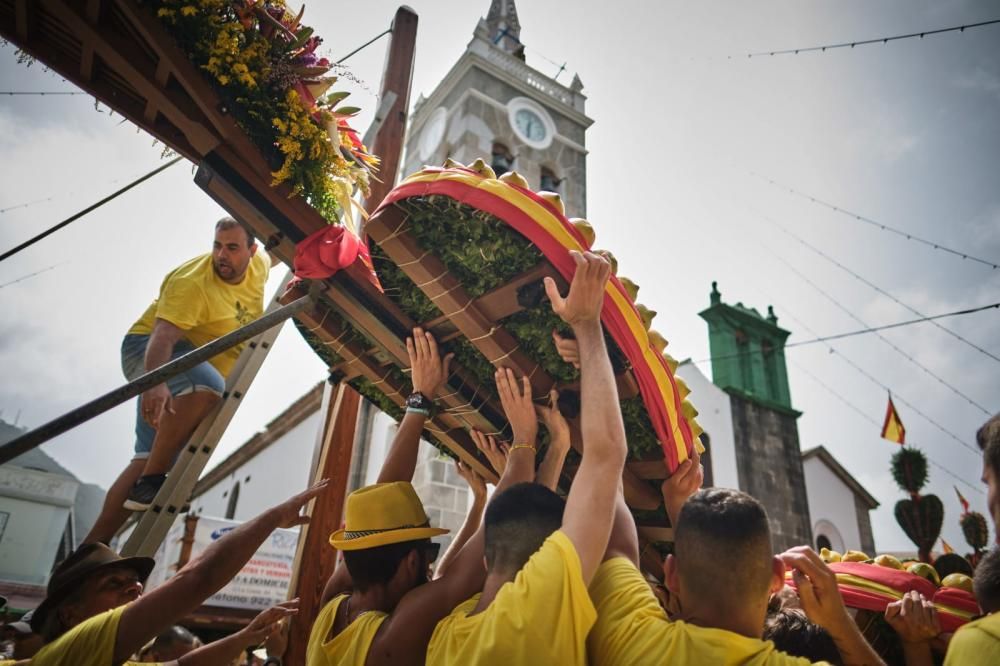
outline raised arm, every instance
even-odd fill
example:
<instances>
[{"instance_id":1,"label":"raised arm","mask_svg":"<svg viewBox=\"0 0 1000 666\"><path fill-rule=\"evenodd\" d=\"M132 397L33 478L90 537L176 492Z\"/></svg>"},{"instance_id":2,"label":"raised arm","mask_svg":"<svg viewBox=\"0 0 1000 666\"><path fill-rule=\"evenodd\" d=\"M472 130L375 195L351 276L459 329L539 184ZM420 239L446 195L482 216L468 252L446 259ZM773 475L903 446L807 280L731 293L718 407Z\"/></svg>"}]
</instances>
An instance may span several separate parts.
<instances>
[{"instance_id":1,"label":"raised arm","mask_svg":"<svg viewBox=\"0 0 1000 666\"><path fill-rule=\"evenodd\" d=\"M568 423L558 408L558 392L553 389L550 393L548 407L537 406L536 410L540 418L550 435L549 447L536 475L536 483L543 485L552 490L556 490L565 459L570 447L570 431Z\"/></svg>"},{"instance_id":2,"label":"raised arm","mask_svg":"<svg viewBox=\"0 0 1000 666\"><path fill-rule=\"evenodd\" d=\"M411 482L416 466L420 437L429 414L429 410L422 408L408 407L396 433L377 480L378 483L401 481ZM407 338L407 350L412 371L412 380L414 395L420 394L428 403L434 399L447 379L449 365L453 354L448 354L442 362L433 334L415 327L412 338Z\"/></svg>"},{"instance_id":3,"label":"raised arm","mask_svg":"<svg viewBox=\"0 0 1000 666\"><path fill-rule=\"evenodd\" d=\"M115 644L115 663L120 663L141 648L147 641L199 607L205 600L224 586L242 569L263 542L277 528L288 528L307 523L309 518L301 513L303 507L329 487L325 480L238 527L211 545L199 556L183 567L178 573L163 584L129 605L121 617Z\"/></svg>"},{"instance_id":4,"label":"raised arm","mask_svg":"<svg viewBox=\"0 0 1000 666\"><path fill-rule=\"evenodd\" d=\"M222 664L229 664L242 655L246 648L258 646L273 633L279 630L283 619L297 613L299 600L294 599L275 606L260 613L245 627L236 633L196 649L176 660L177 666L218 666Z\"/></svg>"},{"instance_id":5,"label":"raised arm","mask_svg":"<svg viewBox=\"0 0 1000 666\"><path fill-rule=\"evenodd\" d=\"M888 604L885 614L885 620L897 632L903 647L905 666L932 666L934 662L932 650L932 641L942 633L937 610L934 604L915 590L910 590L901 600Z\"/></svg>"},{"instance_id":6,"label":"raised arm","mask_svg":"<svg viewBox=\"0 0 1000 666\"><path fill-rule=\"evenodd\" d=\"M606 550L615 512L615 502L627 453L625 434L614 375L605 344L600 318L611 264L596 254L571 252L577 267L567 296L564 300L551 277L545 279L545 287L555 313L571 326L578 344L581 367L581 428L583 443L583 457L568 497L562 529L573 543L580 558L584 580L589 583Z\"/></svg>"},{"instance_id":7,"label":"raised arm","mask_svg":"<svg viewBox=\"0 0 1000 666\"><path fill-rule=\"evenodd\" d=\"M477 530L482 521L487 499L486 481L470 467L459 461L455 461L456 472L468 483L473 496L473 501L461 528L450 544L448 549L438 564L435 573L435 579L442 577L446 572L461 550Z\"/></svg>"},{"instance_id":8,"label":"raised arm","mask_svg":"<svg viewBox=\"0 0 1000 666\"><path fill-rule=\"evenodd\" d=\"M411 591L404 596L392 614L383 624L376 638L376 644L369 652L367 666L397 665L401 663L423 663L423 654L438 622L450 613L457 605L482 589L486 576L484 557L484 528L481 524L465 546L458 554L444 576ZM534 475L534 451L527 447L512 448L505 465L503 475L497 485L495 494L501 493L510 486L520 482L531 481ZM493 437L472 430L472 436L481 450L491 446L494 451L500 450Z\"/></svg>"},{"instance_id":9,"label":"raised arm","mask_svg":"<svg viewBox=\"0 0 1000 666\"><path fill-rule=\"evenodd\" d=\"M700 489L704 479L704 471L700 461L700 454L695 447L692 457L682 462L671 476L664 481L661 488L666 510L672 527L676 529L682 507L689 497Z\"/></svg>"},{"instance_id":10,"label":"raised arm","mask_svg":"<svg viewBox=\"0 0 1000 666\"><path fill-rule=\"evenodd\" d=\"M812 549L806 546L799 546L779 555L787 567L791 568L803 610L810 621L826 629L835 642L845 666L885 666L883 660L867 642L845 607L838 588L835 574Z\"/></svg>"}]
</instances>

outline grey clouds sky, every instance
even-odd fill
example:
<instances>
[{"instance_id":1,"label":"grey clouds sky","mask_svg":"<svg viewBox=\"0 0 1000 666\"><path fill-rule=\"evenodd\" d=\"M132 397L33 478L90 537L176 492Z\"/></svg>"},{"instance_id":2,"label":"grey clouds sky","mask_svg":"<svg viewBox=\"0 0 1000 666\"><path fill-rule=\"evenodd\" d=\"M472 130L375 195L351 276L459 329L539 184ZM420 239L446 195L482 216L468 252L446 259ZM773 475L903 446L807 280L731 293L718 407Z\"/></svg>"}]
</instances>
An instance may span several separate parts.
<instances>
[{"instance_id":1,"label":"grey clouds sky","mask_svg":"<svg viewBox=\"0 0 1000 666\"><path fill-rule=\"evenodd\" d=\"M794 341L859 327L778 259L778 255L871 325L890 323L913 315L815 255L766 220L778 222L920 311L933 314L1000 300L1000 272L904 240L780 191L750 173L759 173L864 215L986 258L1000 261L1000 26L825 53L728 60L727 55L879 37L1000 18L1000 2L918 0L813 2L522 2L518 6L529 63L551 76L565 60L564 84L578 72L588 95L588 217L597 229L597 246L614 251L624 274L642 286L639 300L660 313L654 325L670 340L669 352L680 359L708 357L708 330L696 313L707 306L711 281L717 280L724 300L774 310ZM222 212L192 182L191 167L185 162L0 266L0 284L59 263L58 268L0 290L0 407L3 417L33 427L122 382L117 353L122 334L150 301L166 271L210 246L211 224ZM53 200L0 214L0 247L6 248L61 219L159 164L159 147L117 116L94 112L92 100L79 97L0 97L0 209L52 196ZM902 496L887 471L894 445L878 438L878 429L816 382L816 376L879 423L884 412L886 393L820 344L787 351L793 404L804 413L798 425L803 449L823 443L883 504L872 521L879 549L912 549L892 518L891 507ZM835 348L969 444L984 415L871 335L834 343ZM220 460L323 376L323 367L294 332L285 330L217 455ZM993 412L1000 410L1000 365L926 323L884 333L896 344ZM414 93L429 93L460 55L489 0L411 2L420 17ZM86 481L108 485L130 454L132 405L112 411L44 447ZM326 38L327 55L337 58L386 28L396 5L380 0L354 4L312 1L304 20ZM979 459L899 402L910 442L979 488ZM0 49L2 90L72 90L51 73L17 64L12 46ZM384 40L349 61L362 86L350 84L368 122L384 59ZM995 310L941 323L1000 356L1000 315ZM952 479L933 467L928 491L939 495L946 506L944 537L954 546L963 546ZM985 494L961 487L976 510L985 511Z\"/></svg>"}]
</instances>

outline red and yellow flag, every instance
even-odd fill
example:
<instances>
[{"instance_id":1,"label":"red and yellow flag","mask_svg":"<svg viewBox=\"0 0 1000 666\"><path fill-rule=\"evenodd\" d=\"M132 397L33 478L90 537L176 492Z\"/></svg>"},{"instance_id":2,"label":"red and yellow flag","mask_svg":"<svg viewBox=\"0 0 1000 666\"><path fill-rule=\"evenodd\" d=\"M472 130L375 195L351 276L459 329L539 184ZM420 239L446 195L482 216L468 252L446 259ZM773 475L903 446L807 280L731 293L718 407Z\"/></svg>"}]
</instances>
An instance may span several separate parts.
<instances>
[{"instance_id":1,"label":"red and yellow flag","mask_svg":"<svg viewBox=\"0 0 1000 666\"><path fill-rule=\"evenodd\" d=\"M881 437L901 445L905 444L905 428L895 408L890 393L884 424L881 433Z\"/></svg>"},{"instance_id":2,"label":"red and yellow flag","mask_svg":"<svg viewBox=\"0 0 1000 666\"><path fill-rule=\"evenodd\" d=\"M947 554L952 554L956 551L942 538L941 541L944 553Z\"/></svg>"},{"instance_id":3,"label":"red and yellow flag","mask_svg":"<svg viewBox=\"0 0 1000 666\"><path fill-rule=\"evenodd\" d=\"M963 508L963 515L969 513L969 503L959 491L956 486L954 488L960 502Z\"/></svg>"}]
</instances>

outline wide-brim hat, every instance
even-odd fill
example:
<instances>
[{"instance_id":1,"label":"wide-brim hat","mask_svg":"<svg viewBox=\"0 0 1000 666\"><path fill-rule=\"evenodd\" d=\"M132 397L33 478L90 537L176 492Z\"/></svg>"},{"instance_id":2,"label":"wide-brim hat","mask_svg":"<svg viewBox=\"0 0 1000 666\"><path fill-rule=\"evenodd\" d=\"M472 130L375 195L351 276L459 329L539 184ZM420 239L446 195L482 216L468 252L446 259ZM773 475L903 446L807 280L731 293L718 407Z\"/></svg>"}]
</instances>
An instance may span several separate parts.
<instances>
[{"instance_id":1,"label":"wide-brim hat","mask_svg":"<svg viewBox=\"0 0 1000 666\"><path fill-rule=\"evenodd\" d=\"M58 565L50 578L47 588L47 596L33 613L29 624L35 632L40 632L49 613L62 601L86 581L88 577L99 571L113 567L129 568L135 571L141 583L145 583L155 564L155 560L147 557L122 557L109 547L101 543L83 545Z\"/></svg>"},{"instance_id":2,"label":"wide-brim hat","mask_svg":"<svg viewBox=\"0 0 1000 666\"><path fill-rule=\"evenodd\" d=\"M411 484L406 481L376 484L362 488L350 494L347 499L345 515L345 528L332 533L329 540L332 546L340 550L359 550L408 541L426 539L448 533L447 529L431 527L423 506Z\"/></svg>"}]
</instances>

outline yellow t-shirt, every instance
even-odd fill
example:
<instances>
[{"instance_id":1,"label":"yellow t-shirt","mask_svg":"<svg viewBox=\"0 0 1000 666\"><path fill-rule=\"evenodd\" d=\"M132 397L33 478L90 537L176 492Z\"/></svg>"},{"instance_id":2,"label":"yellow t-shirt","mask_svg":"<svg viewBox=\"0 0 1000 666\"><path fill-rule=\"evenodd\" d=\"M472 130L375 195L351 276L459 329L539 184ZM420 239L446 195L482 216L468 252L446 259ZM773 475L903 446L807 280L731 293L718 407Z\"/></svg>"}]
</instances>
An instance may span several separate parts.
<instances>
[{"instance_id":1,"label":"yellow t-shirt","mask_svg":"<svg viewBox=\"0 0 1000 666\"><path fill-rule=\"evenodd\" d=\"M777 650L772 642L744 636L720 629L701 627L679 621L669 621L646 581L636 567L627 558L614 558L601 564L590 587L590 593L597 610L597 620L588 638L587 647L591 664L605 666L626 666L680 664L697 664L765 666L797 666L811 664L807 659L793 657Z\"/></svg>"},{"instance_id":2,"label":"yellow t-shirt","mask_svg":"<svg viewBox=\"0 0 1000 666\"><path fill-rule=\"evenodd\" d=\"M512 582L503 585L492 602L483 612L469 616L479 600L479 594L464 602L438 624L429 643L426 660L427 666L466 664L513 666L518 664L586 665L585 639L595 620L595 611L582 576L579 557L572 543L564 533L556 530L528 561Z\"/></svg>"},{"instance_id":3,"label":"yellow t-shirt","mask_svg":"<svg viewBox=\"0 0 1000 666\"><path fill-rule=\"evenodd\" d=\"M258 252L252 257L243 280L238 284L229 284L217 276L213 267L211 253L199 256L183 264L169 273L164 279L158 296L129 330L129 334L150 335L157 318L166 320L185 331L184 337L195 347L199 347L258 318L263 313L263 290L269 274L270 262L266 252ZM224 376L228 375L244 346L239 345L212 358L210 362Z\"/></svg>"},{"instance_id":4,"label":"yellow t-shirt","mask_svg":"<svg viewBox=\"0 0 1000 666\"><path fill-rule=\"evenodd\" d=\"M366 612L360 615L335 637L331 640L326 640L333 625L339 605L349 595L339 595L325 605L318 615L312 627L307 647L306 658L306 666L364 666L370 646L379 628L388 615L377 611Z\"/></svg>"},{"instance_id":5,"label":"yellow t-shirt","mask_svg":"<svg viewBox=\"0 0 1000 666\"><path fill-rule=\"evenodd\" d=\"M44 647L30 661L32 666L110 666L113 662L115 645L119 622L126 607L124 605L95 616L83 622Z\"/></svg>"},{"instance_id":6,"label":"yellow t-shirt","mask_svg":"<svg viewBox=\"0 0 1000 666\"><path fill-rule=\"evenodd\" d=\"M954 635L949 644L945 660L945 666L956 666L970 664L1000 664L1000 612L996 612L983 618L970 622L959 629Z\"/></svg>"}]
</instances>

